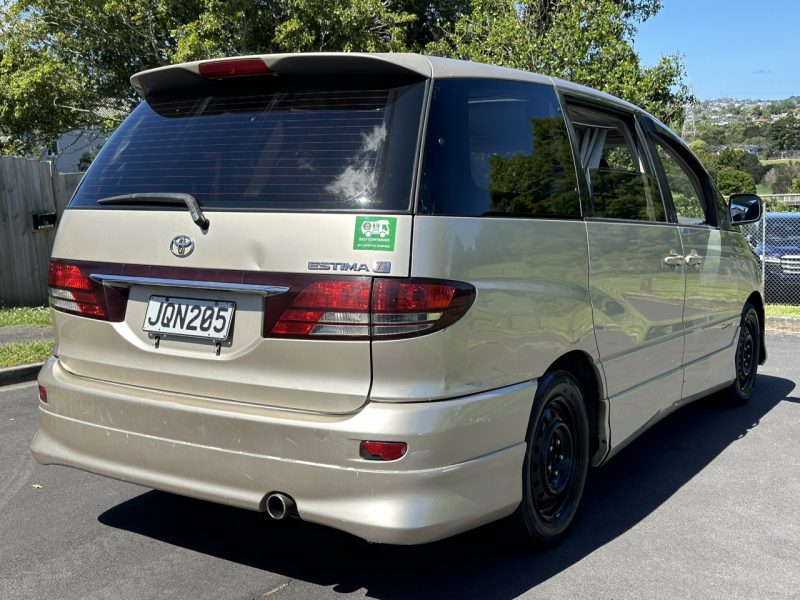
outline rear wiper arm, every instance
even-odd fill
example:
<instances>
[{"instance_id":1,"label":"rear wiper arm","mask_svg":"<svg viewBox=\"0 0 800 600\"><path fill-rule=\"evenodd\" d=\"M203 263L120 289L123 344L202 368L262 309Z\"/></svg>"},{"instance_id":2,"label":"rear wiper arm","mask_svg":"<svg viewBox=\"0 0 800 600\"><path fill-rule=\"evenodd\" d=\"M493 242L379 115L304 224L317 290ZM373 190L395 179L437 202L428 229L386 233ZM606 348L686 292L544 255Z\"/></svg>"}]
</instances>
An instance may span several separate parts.
<instances>
[{"instance_id":1,"label":"rear wiper arm","mask_svg":"<svg viewBox=\"0 0 800 600\"><path fill-rule=\"evenodd\" d=\"M103 198L97 200L97 204L135 204L139 203L150 204L173 205L185 205L189 210L192 220L203 230L207 230L209 226L209 221L204 215L196 199L191 195L187 193L154 193L147 192L143 193L133 193L114 196Z\"/></svg>"}]
</instances>

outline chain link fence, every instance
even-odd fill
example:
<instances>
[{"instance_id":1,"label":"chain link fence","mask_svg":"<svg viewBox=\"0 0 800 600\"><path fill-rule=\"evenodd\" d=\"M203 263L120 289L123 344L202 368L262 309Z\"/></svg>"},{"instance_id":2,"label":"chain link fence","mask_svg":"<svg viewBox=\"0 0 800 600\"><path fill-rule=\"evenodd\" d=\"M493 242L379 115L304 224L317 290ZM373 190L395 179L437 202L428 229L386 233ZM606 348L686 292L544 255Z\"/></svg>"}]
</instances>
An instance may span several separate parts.
<instances>
[{"instance_id":1,"label":"chain link fence","mask_svg":"<svg viewBox=\"0 0 800 600\"><path fill-rule=\"evenodd\" d=\"M761 262L766 304L777 304L800 305L800 212L765 212L759 222L741 227L747 237L753 250Z\"/></svg>"}]
</instances>

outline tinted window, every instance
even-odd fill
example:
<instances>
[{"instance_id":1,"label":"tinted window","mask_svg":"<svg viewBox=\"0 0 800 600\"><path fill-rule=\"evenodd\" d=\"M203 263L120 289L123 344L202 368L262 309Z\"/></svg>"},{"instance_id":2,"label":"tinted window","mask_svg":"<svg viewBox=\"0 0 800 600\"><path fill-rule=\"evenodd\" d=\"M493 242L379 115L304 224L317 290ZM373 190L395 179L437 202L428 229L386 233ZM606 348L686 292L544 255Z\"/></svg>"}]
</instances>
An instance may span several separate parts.
<instances>
[{"instance_id":1,"label":"tinted window","mask_svg":"<svg viewBox=\"0 0 800 600\"><path fill-rule=\"evenodd\" d=\"M316 78L313 87L273 78L253 84L235 83L155 96L141 103L108 142L85 177L72 205L97 207L95 201L104 197L139 192L180 192L193 194L204 208L237 209L259 209L408 210L425 83L387 84L374 78L329 83Z\"/></svg>"},{"instance_id":2,"label":"tinted window","mask_svg":"<svg viewBox=\"0 0 800 600\"><path fill-rule=\"evenodd\" d=\"M488 80L443 80L435 83L426 137L420 193L420 213L465 216L496 215L528 215L548 217L580 217L580 208L574 164L566 128L554 89L544 85Z\"/></svg>"},{"instance_id":3,"label":"tinted window","mask_svg":"<svg viewBox=\"0 0 800 600\"><path fill-rule=\"evenodd\" d=\"M591 194L591 216L605 218L662 222L666 221L666 216L655 176L646 172L640 154L632 118L628 116L611 114L583 105L569 107L570 116L578 143L580 158Z\"/></svg>"},{"instance_id":4,"label":"tinted window","mask_svg":"<svg viewBox=\"0 0 800 600\"><path fill-rule=\"evenodd\" d=\"M698 177L680 156L677 151L669 146L661 138L655 138L654 141L659 159L664 172L675 209L678 223L694 225L710 223L716 223L716 219L707 219L702 199L702 188ZM715 211L715 207L711 207L711 212Z\"/></svg>"}]
</instances>

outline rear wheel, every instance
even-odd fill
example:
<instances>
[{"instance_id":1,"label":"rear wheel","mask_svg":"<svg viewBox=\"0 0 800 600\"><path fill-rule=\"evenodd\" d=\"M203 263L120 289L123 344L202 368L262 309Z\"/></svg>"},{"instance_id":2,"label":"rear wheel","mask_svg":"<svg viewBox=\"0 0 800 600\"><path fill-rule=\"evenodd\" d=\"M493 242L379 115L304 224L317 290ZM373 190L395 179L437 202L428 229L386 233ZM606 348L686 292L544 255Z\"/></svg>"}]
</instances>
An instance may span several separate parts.
<instances>
[{"instance_id":1,"label":"rear wheel","mask_svg":"<svg viewBox=\"0 0 800 600\"><path fill-rule=\"evenodd\" d=\"M761 348L761 341L760 324L756 310L749 302L744 307L735 357L735 374L736 378L729 388L728 395L731 403L738 406L746 404L749 400L753 393L756 381L758 364Z\"/></svg>"},{"instance_id":2,"label":"rear wheel","mask_svg":"<svg viewBox=\"0 0 800 600\"><path fill-rule=\"evenodd\" d=\"M523 500L516 513L527 541L535 548L550 546L561 540L575 516L583 493L588 467L589 432L587 415L582 392L576 380L568 373L561 371L548 374L541 380L536 395L526 438L527 446L523 470Z\"/></svg>"}]
</instances>

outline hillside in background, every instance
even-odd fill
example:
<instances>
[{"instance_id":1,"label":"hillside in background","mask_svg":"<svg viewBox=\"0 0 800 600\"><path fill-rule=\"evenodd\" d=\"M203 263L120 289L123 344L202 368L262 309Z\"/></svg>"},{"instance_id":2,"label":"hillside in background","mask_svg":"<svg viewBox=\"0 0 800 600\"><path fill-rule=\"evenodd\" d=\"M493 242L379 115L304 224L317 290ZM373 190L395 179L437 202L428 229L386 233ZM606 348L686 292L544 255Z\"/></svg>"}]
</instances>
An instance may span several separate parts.
<instances>
[{"instance_id":1,"label":"hillside in background","mask_svg":"<svg viewBox=\"0 0 800 600\"><path fill-rule=\"evenodd\" d=\"M775 101L762 100L718 99L699 102L687 108L682 135L707 168L724 194L756 192L762 195L800 193L800 95Z\"/></svg>"}]
</instances>

